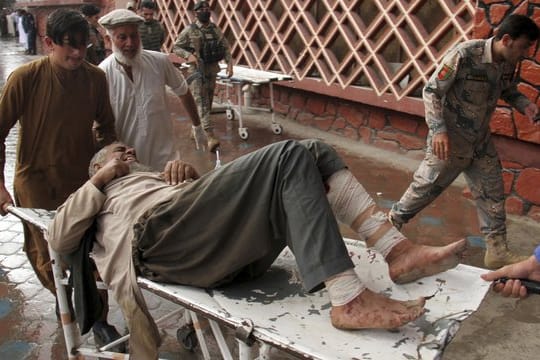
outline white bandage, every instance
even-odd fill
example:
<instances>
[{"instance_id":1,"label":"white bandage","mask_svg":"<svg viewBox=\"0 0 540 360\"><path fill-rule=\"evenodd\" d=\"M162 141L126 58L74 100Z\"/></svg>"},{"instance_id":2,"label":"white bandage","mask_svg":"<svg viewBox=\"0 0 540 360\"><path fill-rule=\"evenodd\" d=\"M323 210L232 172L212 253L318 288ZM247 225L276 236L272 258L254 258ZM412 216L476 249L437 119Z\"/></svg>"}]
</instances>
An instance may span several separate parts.
<instances>
[{"instance_id":1,"label":"white bandage","mask_svg":"<svg viewBox=\"0 0 540 360\"><path fill-rule=\"evenodd\" d=\"M325 281L325 285L329 294L331 303L334 306L341 306L347 304L359 295L366 288L362 283L353 269L350 269L333 276Z\"/></svg>"},{"instance_id":2,"label":"white bandage","mask_svg":"<svg viewBox=\"0 0 540 360\"><path fill-rule=\"evenodd\" d=\"M328 200L337 219L344 224L350 227L359 215L371 206L375 205L373 200L363 187L352 174L349 170L343 169L333 174L327 181L329 188L327 195Z\"/></svg>"},{"instance_id":3,"label":"white bandage","mask_svg":"<svg viewBox=\"0 0 540 360\"><path fill-rule=\"evenodd\" d=\"M402 234L393 226L381 237L377 241L373 246L373 248L386 258L396 244L407 238Z\"/></svg>"},{"instance_id":4,"label":"white bandage","mask_svg":"<svg viewBox=\"0 0 540 360\"><path fill-rule=\"evenodd\" d=\"M354 229L358 234L362 236L362 238L368 239L383 225L387 222L387 217L382 211L378 211L374 214L372 214L356 229ZM374 210L372 208L370 212Z\"/></svg>"}]
</instances>

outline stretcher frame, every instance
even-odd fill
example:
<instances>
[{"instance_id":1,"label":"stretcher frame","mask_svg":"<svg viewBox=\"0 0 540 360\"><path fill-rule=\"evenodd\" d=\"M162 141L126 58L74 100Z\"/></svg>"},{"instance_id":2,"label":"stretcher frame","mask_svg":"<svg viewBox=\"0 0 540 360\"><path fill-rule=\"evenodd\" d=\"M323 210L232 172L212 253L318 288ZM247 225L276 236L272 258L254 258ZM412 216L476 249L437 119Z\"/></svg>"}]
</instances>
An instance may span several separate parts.
<instances>
[{"instance_id":1,"label":"stretcher frame","mask_svg":"<svg viewBox=\"0 0 540 360\"><path fill-rule=\"evenodd\" d=\"M199 346L205 360L211 360L212 356L208 347L197 312L208 320L212 333L218 345L220 353L223 359L233 359L232 353L227 344L218 321L223 325L235 328L238 346L238 360L245 360L253 359L252 348L254 341L251 337L253 329L253 323L245 319L225 318L214 312L210 308L193 301L202 295L203 290L185 286L172 285L173 290L167 290L171 285L161 284L139 277L138 284L141 288L181 306L181 307L154 321L157 325L175 316L182 311L186 311L185 315L189 325L193 328ZM108 349L129 340L129 334L99 348L95 347L83 346L77 322L72 316L68 304L66 288L69 284L68 278L62 268L59 254L49 246L49 251L62 327L68 359L96 358L105 359L126 360L130 358L129 354L114 352ZM55 211L8 206L7 211L21 220L38 227L48 242L47 228L54 215ZM262 342L257 359L269 359L270 345ZM105 284L97 282L98 289L108 289Z\"/></svg>"},{"instance_id":2,"label":"stretcher frame","mask_svg":"<svg viewBox=\"0 0 540 360\"><path fill-rule=\"evenodd\" d=\"M405 288L394 284L380 275L388 271L383 257L359 245L357 240L345 239L357 273L372 291L389 293L395 298L416 298L430 290L436 302L429 308L425 319L416 324L411 323L400 328L398 332L369 330L360 332L340 331L329 326L328 309L324 310L325 314L314 314L329 305L326 295L320 292L293 297L291 301L280 302L275 295L287 297L294 294L289 290L297 285L290 282L283 284L274 280L281 270L290 271L294 265L294 257L289 249L285 249L268 272L269 276L255 281L269 286L267 304L261 304L248 299L259 296L259 287L252 288L251 284L217 290L208 290L187 286L158 283L139 277L138 284L141 288L179 305L173 312L154 321L159 325L163 321L185 310L185 318L191 322L204 359L216 358L211 355L198 316L208 319L222 359L233 359L233 353L226 342L221 325L234 330L238 349L237 358L241 360L256 359L260 360L269 359L273 347L300 358L329 359L368 358L373 359L401 358L438 359L444 347L456 333L461 321L474 312L489 289L489 283L480 280L479 275L484 270L461 264L455 269L426 278ZM77 324L70 314L65 289L68 283L60 264L60 256L49 247L67 354L69 359L80 359L85 357L115 359L129 359L129 354L111 352L110 348L128 339L129 334L98 349L81 345L81 339ZM47 228L55 213L51 211L10 206L7 211L25 222L35 225L42 231L47 239ZM291 329L273 326L273 317L285 316L271 307L282 307L287 313L306 318L291 325ZM261 317L243 316L253 306L258 308L263 305ZM337 341L332 348L317 346L320 341L324 342ZM343 349L346 345L350 347L359 342L370 349L361 348ZM244 305L237 297L238 293L248 297ZM308 330L307 339L299 339L300 332ZM227 306L236 302L241 304L237 310ZM370 268L366 274L359 274L358 269ZM256 342L259 348L255 355L253 349ZM440 313L440 307L446 308L447 313ZM299 307L304 310L303 314L297 311ZM431 288L426 290L426 284L431 284ZM101 283L100 288L107 289ZM468 282L463 286L464 279ZM465 298L461 299L460 292Z\"/></svg>"},{"instance_id":3,"label":"stretcher frame","mask_svg":"<svg viewBox=\"0 0 540 360\"><path fill-rule=\"evenodd\" d=\"M289 75L274 72L252 69L242 66L233 66L233 77L228 77L226 71L226 65L220 64L221 70L217 75L217 79L216 83L225 87L226 105L226 118L229 120L235 120L235 113L238 118L238 133L241 139L247 140L249 136L248 129L244 126L242 113L244 109L269 112L271 115L271 129L274 134L278 135L282 133L282 126L275 121L274 102L274 92L273 83L280 81L292 81L293 77ZM262 86L267 84L269 88L270 103L269 108L252 106L246 106L243 102L242 91L251 91L252 87ZM230 89L236 90L238 104L234 104L230 99Z\"/></svg>"}]
</instances>

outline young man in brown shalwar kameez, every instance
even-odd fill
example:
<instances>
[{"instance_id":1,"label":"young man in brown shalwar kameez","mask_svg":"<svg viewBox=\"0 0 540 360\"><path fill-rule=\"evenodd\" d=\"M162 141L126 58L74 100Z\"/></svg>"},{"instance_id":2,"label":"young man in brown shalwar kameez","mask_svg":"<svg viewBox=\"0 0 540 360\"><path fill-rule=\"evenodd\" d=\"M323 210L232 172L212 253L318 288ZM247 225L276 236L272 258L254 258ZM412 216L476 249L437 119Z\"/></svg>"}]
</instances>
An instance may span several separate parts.
<instances>
[{"instance_id":1,"label":"young man in brown shalwar kameez","mask_svg":"<svg viewBox=\"0 0 540 360\"><path fill-rule=\"evenodd\" d=\"M5 140L11 128L19 121L20 126L17 159L14 182L14 197L18 206L53 210L88 179L87 165L98 148L115 140L114 118L109 101L107 84L105 74L98 68L84 61L86 52L89 32L87 21L76 11L62 9L54 12L48 17L45 42L50 51L49 55L19 67L9 77L0 98L0 214L6 215L5 206L14 202L5 186L4 176L5 154ZM46 241L39 230L31 225L24 223L24 249L41 283L55 295L55 288ZM106 332L97 331L106 338L115 332L114 328L106 324L106 310L98 326Z\"/></svg>"}]
</instances>

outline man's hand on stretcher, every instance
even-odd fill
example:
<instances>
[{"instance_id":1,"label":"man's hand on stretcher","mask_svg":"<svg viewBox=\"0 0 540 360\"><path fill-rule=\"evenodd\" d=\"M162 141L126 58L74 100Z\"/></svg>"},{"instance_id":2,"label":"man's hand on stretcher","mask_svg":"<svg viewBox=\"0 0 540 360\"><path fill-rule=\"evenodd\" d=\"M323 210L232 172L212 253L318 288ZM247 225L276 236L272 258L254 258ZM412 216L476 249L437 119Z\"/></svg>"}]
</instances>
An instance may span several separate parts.
<instances>
[{"instance_id":1,"label":"man's hand on stretcher","mask_svg":"<svg viewBox=\"0 0 540 360\"><path fill-rule=\"evenodd\" d=\"M102 189L107 184L114 179L126 175L130 172L129 162L116 158L110 160L95 173L90 180L91 183L99 189ZM191 164L178 160L167 161L164 171L161 174L165 182L170 185L176 185L181 182L198 179L199 175L195 168Z\"/></svg>"},{"instance_id":2,"label":"man's hand on stretcher","mask_svg":"<svg viewBox=\"0 0 540 360\"><path fill-rule=\"evenodd\" d=\"M190 164L179 160L171 160L173 161L168 161L162 174L163 177L166 183L170 185L176 185L185 181L189 181L197 179L200 177L198 173L194 167Z\"/></svg>"}]
</instances>

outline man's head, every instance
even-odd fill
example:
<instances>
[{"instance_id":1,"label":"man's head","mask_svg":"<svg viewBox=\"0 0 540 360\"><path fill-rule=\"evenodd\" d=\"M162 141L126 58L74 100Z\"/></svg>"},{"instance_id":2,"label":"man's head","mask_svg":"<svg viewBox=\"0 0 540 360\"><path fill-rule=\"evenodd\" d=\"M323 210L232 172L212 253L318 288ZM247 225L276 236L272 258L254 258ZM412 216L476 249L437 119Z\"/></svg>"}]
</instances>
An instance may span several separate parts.
<instances>
[{"instance_id":1,"label":"man's head","mask_svg":"<svg viewBox=\"0 0 540 360\"><path fill-rule=\"evenodd\" d=\"M527 55L530 48L539 38L539 29L535 22L526 16L523 15L513 14L504 19L504 20L498 28L495 36L495 40L499 45L495 50L495 55L507 62L515 64L522 58Z\"/></svg>"},{"instance_id":2,"label":"man's head","mask_svg":"<svg viewBox=\"0 0 540 360\"><path fill-rule=\"evenodd\" d=\"M156 4L152 1L148 1L146 0L141 3L140 11L140 15L144 18L145 22L149 22L153 19L154 13L156 9Z\"/></svg>"},{"instance_id":3,"label":"man's head","mask_svg":"<svg viewBox=\"0 0 540 360\"><path fill-rule=\"evenodd\" d=\"M50 58L53 63L67 70L74 70L80 67L84 61L86 54L87 46L89 35L89 24L80 12L74 10L64 9L59 9L51 13L47 19L45 43L50 49Z\"/></svg>"},{"instance_id":4,"label":"man's head","mask_svg":"<svg viewBox=\"0 0 540 360\"><path fill-rule=\"evenodd\" d=\"M80 9L81 12L85 17L89 23L95 26L97 26L97 21L98 21L101 10L99 7L93 4L83 4Z\"/></svg>"},{"instance_id":5,"label":"man's head","mask_svg":"<svg viewBox=\"0 0 540 360\"><path fill-rule=\"evenodd\" d=\"M138 29L139 24L145 20L133 12L126 9L118 9L111 12L99 19L99 23L106 29L106 37L111 43L112 50L116 59L122 63L130 65L137 61L142 50L142 46Z\"/></svg>"},{"instance_id":6,"label":"man's head","mask_svg":"<svg viewBox=\"0 0 540 360\"><path fill-rule=\"evenodd\" d=\"M150 168L139 163L136 157L135 150L132 148L120 142L115 142L103 148L96 153L91 160L88 171L89 171L89 176L91 177L110 160L117 159L129 164L130 172L141 171L150 171Z\"/></svg>"},{"instance_id":7,"label":"man's head","mask_svg":"<svg viewBox=\"0 0 540 360\"><path fill-rule=\"evenodd\" d=\"M210 7L208 2L203 0L202 1L198 1L194 6L194 10L197 18L201 23L205 24L209 23L210 19Z\"/></svg>"}]
</instances>

